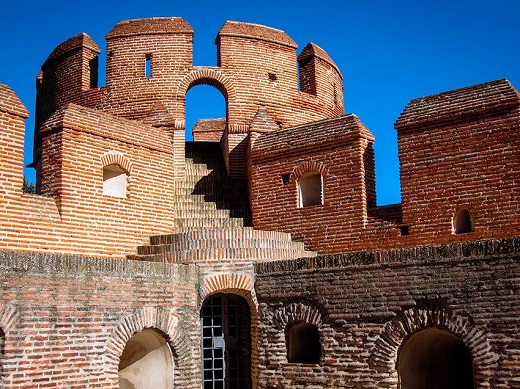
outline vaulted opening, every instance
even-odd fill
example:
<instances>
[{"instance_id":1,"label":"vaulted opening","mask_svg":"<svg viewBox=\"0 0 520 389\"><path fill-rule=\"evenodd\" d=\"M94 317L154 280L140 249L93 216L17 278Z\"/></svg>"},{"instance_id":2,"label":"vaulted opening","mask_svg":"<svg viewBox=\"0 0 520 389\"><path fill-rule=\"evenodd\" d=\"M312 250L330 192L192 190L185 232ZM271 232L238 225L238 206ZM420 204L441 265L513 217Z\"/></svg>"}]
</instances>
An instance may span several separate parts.
<instances>
[{"instance_id":1,"label":"vaulted opening","mask_svg":"<svg viewBox=\"0 0 520 389\"><path fill-rule=\"evenodd\" d=\"M127 342L120 358L119 369L119 385L120 389L146 389L150 388L159 389L172 389L174 384L173 377L174 366L172 353L170 347L160 332L153 329L146 329L133 335Z\"/></svg>"},{"instance_id":2,"label":"vaulted opening","mask_svg":"<svg viewBox=\"0 0 520 389\"><path fill-rule=\"evenodd\" d=\"M453 219L453 229L455 234L468 233L474 231L472 219L470 214L467 209L459 209L456 213Z\"/></svg>"},{"instance_id":3,"label":"vaulted opening","mask_svg":"<svg viewBox=\"0 0 520 389\"><path fill-rule=\"evenodd\" d=\"M127 194L127 173L119 165L115 164L111 164L103 167L103 194L109 196L125 198Z\"/></svg>"},{"instance_id":4,"label":"vaulted opening","mask_svg":"<svg viewBox=\"0 0 520 389\"><path fill-rule=\"evenodd\" d=\"M319 364L321 355L321 347L319 331L316 325L301 322L292 326L286 331L287 354L288 362L294 363Z\"/></svg>"},{"instance_id":5,"label":"vaulted opening","mask_svg":"<svg viewBox=\"0 0 520 389\"><path fill-rule=\"evenodd\" d=\"M473 366L471 356L468 349L458 337L446 331L435 328L430 328L416 333L406 340L402 346L398 356L399 389L443 389L447 388L468 389L474 389Z\"/></svg>"},{"instance_id":6,"label":"vaulted opening","mask_svg":"<svg viewBox=\"0 0 520 389\"><path fill-rule=\"evenodd\" d=\"M220 141L223 132L226 124L226 99L222 92L215 86L204 84L199 84L190 88L186 95L186 141Z\"/></svg>"},{"instance_id":7,"label":"vaulted opening","mask_svg":"<svg viewBox=\"0 0 520 389\"><path fill-rule=\"evenodd\" d=\"M250 309L247 301L238 295L230 294L218 294L209 297L205 300L201 309L201 347L203 378L203 389L230 389L235 388L246 389L251 388L251 351L250 328Z\"/></svg>"},{"instance_id":8,"label":"vaulted opening","mask_svg":"<svg viewBox=\"0 0 520 389\"><path fill-rule=\"evenodd\" d=\"M298 207L304 207L323 204L323 188L322 175L317 172L307 172L300 177L298 181Z\"/></svg>"}]
</instances>

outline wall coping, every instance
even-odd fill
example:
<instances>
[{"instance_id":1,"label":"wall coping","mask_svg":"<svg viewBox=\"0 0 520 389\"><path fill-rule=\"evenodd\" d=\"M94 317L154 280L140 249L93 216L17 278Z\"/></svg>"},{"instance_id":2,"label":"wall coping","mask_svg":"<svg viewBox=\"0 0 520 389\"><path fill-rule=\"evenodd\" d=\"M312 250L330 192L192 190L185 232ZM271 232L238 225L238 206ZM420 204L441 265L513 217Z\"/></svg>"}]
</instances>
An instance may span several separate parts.
<instances>
[{"instance_id":1,"label":"wall coping","mask_svg":"<svg viewBox=\"0 0 520 389\"><path fill-rule=\"evenodd\" d=\"M395 249L378 250L362 252L326 255L309 258L301 258L289 260L255 263L254 267L255 275L260 276L281 273L308 272L323 269L349 269L406 265L415 265L475 260L494 259L515 256L520 257L520 238L509 238L505 239L446 244L441 245Z\"/></svg>"},{"instance_id":2,"label":"wall coping","mask_svg":"<svg viewBox=\"0 0 520 389\"><path fill-rule=\"evenodd\" d=\"M8 251L0 251L0 271L22 275L26 273L35 274L48 274L68 276L103 276L127 278L140 277L157 277L170 278L180 274L195 275L199 272L195 265L189 265L120 259L104 258L58 254L54 254Z\"/></svg>"}]
</instances>

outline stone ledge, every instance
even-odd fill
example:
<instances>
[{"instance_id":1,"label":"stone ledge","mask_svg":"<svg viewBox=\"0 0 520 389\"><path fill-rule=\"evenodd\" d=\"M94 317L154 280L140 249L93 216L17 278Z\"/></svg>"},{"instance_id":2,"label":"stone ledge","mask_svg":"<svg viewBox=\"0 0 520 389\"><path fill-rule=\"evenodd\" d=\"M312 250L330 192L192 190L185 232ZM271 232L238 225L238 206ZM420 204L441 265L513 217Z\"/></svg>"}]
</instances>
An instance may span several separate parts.
<instances>
[{"instance_id":1,"label":"stone ledge","mask_svg":"<svg viewBox=\"0 0 520 389\"><path fill-rule=\"evenodd\" d=\"M22 274L28 273L35 274L43 274L89 276L132 277L161 277L170 278L174 276L194 276L198 271L195 266L191 265L164 263L130 260L105 258L87 257L56 254L29 253L0 251L0 270L7 273Z\"/></svg>"},{"instance_id":2,"label":"stone ledge","mask_svg":"<svg viewBox=\"0 0 520 389\"><path fill-rule=\"evenodd\" d=\"M319 256L311 258L301 258L290 260L256 263L254 267L256 275L268 275L274 273L281 273L299 271L312 271L320 269L330 269L349 268L363 266L379 266L387 264L400 265L405 265L438 262L450 262L454 261L499 258L513 256L520 256L520 238L457 243L433 246L383 250Z\"/></svg>"}]
</instances>

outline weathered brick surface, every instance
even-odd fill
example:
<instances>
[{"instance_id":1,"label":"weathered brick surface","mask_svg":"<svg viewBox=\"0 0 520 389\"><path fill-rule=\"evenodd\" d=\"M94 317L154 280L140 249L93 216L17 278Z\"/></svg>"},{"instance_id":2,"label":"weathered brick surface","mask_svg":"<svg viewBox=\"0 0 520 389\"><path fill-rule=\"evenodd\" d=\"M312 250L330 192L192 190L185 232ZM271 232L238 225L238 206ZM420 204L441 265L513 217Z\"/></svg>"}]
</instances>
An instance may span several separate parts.
<instances>
[{"instance_id":1,"label":"weathered brick surface","mask_svg":"<svg viewBox=\"0 0 520 389\"><path fill-rule=\"evenodd\" d=\"M98 46L84 33L65 41L52 52L38 75L35 150L39 195L22 193L24 125L28 112L10 88L0 84L0 384L1 388L88 387L118 388L118 363L128 339L147 327L161 332L174 353L176 388L201 387L199 310L206 298L219 292L241 295L251 307L251 380L254 388L394 388L399 384L396 363L401 345L416 332L433 327L453 334L470 350L476 388L520 388L519 255L520 97L505 79L411 101L397 121L403 203L381 207L376 205L373 136L355 115L343 115L342 74L328 55L315 44L308 44L296 59L296 44L282 31L249 23L227 22L217 36L218 67L194 67L192 63L192 28L182 18L154 18L120 22L107 36L107 84L99 89L96 84ZM195 143L184 142L184 98L190 87L203 83L217 87L227 99L227 119L204 121L195 129ZM317 326L323 353L319 364L287 363L286 329L301 322ZM298 207L298 181L312 171L323 178L323 204ZM127 174L127 197L103 195L103 167L114 164ZM474 231L454 235L452 219L459 208L470 211ZM145 60L151 60L151 77L145 77Z\"/></svg>"},{"instance_id":2,"label":"weathered brick surface","mask_svg":"<svg viewBox=\"0 0 520 389\"><path fill-rule=\"evenodd\" d=\"M282 31L267 27L248 23L226 22L217 36L218 67L193 67L193 29L182 18L156 18L122 21L107 34L106 87L85 90L87 71L98 49L94 42L85 34L73 38L59 46L59 55L52 55L43 66L39 79L37 110L41 112L35 132L52 111L65 102L71 102L103 110L112 114L132 119L145 119L157 126L162 126L176 132L174 138L181 146L184 141L184 127L171 128L174 122L185 123L185 94L193 85L209 84L220 90L226 99L227 109L227 134L245 134L259 106L265 106L283 127L343 114L342 78L335 64L323 50L314 44L306 51L304 60L313 64L304 66L303 77L312 78L315 85L311 91L298 91L296 44ZM244 150L240 150L240 163L236 161L229 168L234 175L245 176ZM232 136L226 154L231 154L244 137ZM151 60L152 75L148 79L145 75L145 59L148 55ZM55 89L55 84L68 85L66 89L59 87ZM35 149L40 146L37 135Z\"/></svg>"},{"instance_id":3,"label":"weathered brick surface","mask_svg":"<svg viewBox=\"0 0 520 389\"><path fill-rule=\"evenodd\" d=\"M520 375L518 345L520 341L517 329L520 324L518 314L520 283L518 279L520 252L520 241L511 240L437 246L422 250L405 249L393 251L369 252L260 264L256 266L256 292L261 312L259 328L262 345L259 352L259 386L265 388L397 388L396 364L399 346L414 332L431 327L443 328L460 337L469 349L474 365L476 387L509 388L518 387ZM300 321L316 324L319 328L322 351L320 365L288 364L285 337L285 327Z\"/></svg>"},{"instance_id":4,"label":"weathered brick surface","mask_svg":"<svg viewBox=\"0 0 520 389\"><path fill-rule=\"evenodd\" d=\"M11 156L2 163L5 167L2 182L10 188L4 195L3 211L0 217L3 228L0 244L1 249L120 257L135 252L135 247L154 234L171 232L173 228L173 193L172 150L167 134L154 128L74 105L68 105L52 115L42 128L43 138L41 196L22 194L23 140L23 129L21 120L18 126L12 126L14 133L2 132L10 140L4 144L11 149L2 156ZM103 195L103 167L111 154L127 161L132 168L128 175L127 197L120 198Z\"/></svg>"},{"instance_id":5,"label":"weathered brick surface","mask_svg":"<svg viewBox=\"0 0 520 389\"><path fill-rule=\"evenodd\" d=\"M197 315L197 294L194 287L197 277L197 268L188 266L107 259L37 254L20 254L0 252L0 326L6 335L1 363L0 387L5 388L83 388L87 387L119 388L117 372L119 357L126 342L134 333L148 327L153 327L161 331L176 354L175 379L180 387L196 387L201 377L192 373L198 366L197 336L193 320Z\"/></svg>"},{"instance_id":6,"label":"weathered brick surface","mask_svg":"<svg viewBox=\"0 0 520 389\"><path fill-rule=\"evenodd\" d=\"M419 246L461 241L516 237L520 229L518 208L520 203L520 139L518 132L520 125L520 100L517 92L506 79L412 101L397 122L401 176L402 204L390 207L375 207L373 138L356 117L351 115L258 135L250 135L249 172L253 221L256 227L291 232L296 239L302 239L309 249L328 254L395 247ZM323 204L299 208L297 204L299 176L308 171L320 172L323 178ZM454 234L453 218L460 208L470 211L474 232ZM406 234L400 234L404 226Z\"/></svg>"}]
</instances>

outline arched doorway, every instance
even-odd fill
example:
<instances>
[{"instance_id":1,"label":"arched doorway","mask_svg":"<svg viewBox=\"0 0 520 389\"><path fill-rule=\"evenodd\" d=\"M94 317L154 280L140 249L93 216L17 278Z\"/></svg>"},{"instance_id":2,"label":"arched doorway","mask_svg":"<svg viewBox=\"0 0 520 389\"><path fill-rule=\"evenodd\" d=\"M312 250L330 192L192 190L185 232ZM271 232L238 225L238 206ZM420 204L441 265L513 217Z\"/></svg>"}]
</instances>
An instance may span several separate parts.
<instances>
[{"instance_id":1,"label":"arched doorway","mask_svg":"<svg viewBox=\"0 0 520 389\"><path fill-rule=\"evenodd\" d=\"M230 294L217 294L207 298L204 302L201 311L201 344L203 385L203 389L246 389L251 388L251 366L250 309L246 300L238 295Z\"/></svg>"},{"instance_id":2,"label":"arched doorway","mask_svg":"<svg viewBox=\"0 0 520 389\"><path fill-rule=\"evenodd\" d=\"M474 384L472 360L469 351L462 341L456 336L447 331L436 328L430 328L418 332L409 337L404 343L399 352L398 361L399 389L474 389Z\"/></svg>"},{"instance_id":3,"label":"arched doorway","mask_svg":"<svg viewBox=\"0 0 520 389\"><path fill-rule=\"evenodd\" d=\"M170 348L161 333L153 329L146 329L133 335L127 342L120 358L119 369L119 387L122 389L146 389L150 388L159 389L169 389L173 388L173 357Z\"/></svg>"},{"instance_id":4,"label":"arched doorway","mask_svg":"<svg viewBox=\"0 0 520 389\"><path fill-rule=\"evenodd\" d=\"M186 130L185 137L186 141L199 140L219 142L226 124L227 107L226 96L216 85L201 82L190 86L185 98L186 114Z\"/></svg>"}]
</instances>

